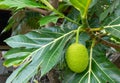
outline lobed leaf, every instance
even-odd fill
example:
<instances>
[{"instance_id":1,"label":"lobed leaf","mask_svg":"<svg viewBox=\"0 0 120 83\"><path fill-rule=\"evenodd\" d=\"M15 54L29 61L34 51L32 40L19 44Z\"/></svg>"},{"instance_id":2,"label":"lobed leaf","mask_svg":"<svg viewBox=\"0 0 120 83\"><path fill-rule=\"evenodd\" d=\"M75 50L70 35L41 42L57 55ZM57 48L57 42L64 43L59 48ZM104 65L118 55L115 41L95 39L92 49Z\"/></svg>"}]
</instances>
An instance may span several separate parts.
<instances>
[{"instance_id":1,"label":"lobed leaf","mask_svg":"<svg viewBox=\"0 0 120 83\"><path fill-rule=\"evenodd\" d=\"M108 28L105 30L108 32L113 36L120 39L120 24L119 26L115 27L117 26Z\"/></svg>"},{"instance_id":2,"label":"lobed leaf","mask_svg":"<svg viewBox=\"0 0 120 83\"><path fill-rule=\"evenodd\" d=\"M116 0L111 4L113 5L109 5L111 6L103 12L100 16L100 21L102 21L109 15L107 14L112 14L117 7L119 6L120 2L120 0Z\"/></svg>"},{"instance_id":3,"label":"lobed leaf","mask_svg":"<svg viewBox=\"0 0 120 83\"><path fill-rule=\"evenodd\" d=\"M18 36L14 36L9 38L5 40L6 43L13 48L23 47L30 48L37 48L41 46L42 45L39 45L35 42L29 38L23 35L16 35Z\"/></svg>"},{"instance_id":4,"label":"lobed leaf","mask_svg":"<svg viewBox=\"0 0 120 83\"><path fill-rule=\"evenodd\" d=\"M12 48L14 49L10 49L5 55L2 56L6 59L17 58L25 56L30 54L34 49L30 49L18 48Z\"/></svg>"},{"instance_id":5,"label":"lobed leaf","mask_svg":"<svg viewBox=\"0 0 120 83\"><path fill-rule=\"evenodd\" d=\"M25 36L26 39L26 37L30 39L30 37L32 41L33 38L39 38L43 37L43 38L47 37L42 34L49 32L48 34L52 37L53 34L59 35L57 36L53 36L54 39L54 37L57 38L53 40L48 42L40 47L32 50L31 53L29 50L28 56L23 59L22 62L25 63L29 63L29 64L25 66L22 70L18 71L19 69L15 71L16 73L13 72L14 79L12 78L13 79L9 82L16 83L24 83L28 82L31 77L35 75L35 74L41 70L41 74L42 76L44 75L52 69L58 62L60 58L61 56L62 58L61 54L63 50L63 48L65 44L65 42L67 42L72 35L73 31L66 33L63 34L63 31L59 28L60 29L56 28L51 28L47 29L42 29L37 31L33 31L25 35L21 35L24 36L23 41ZM11 56L14 51L15 53L15 49L13 50L8 53L6 57L9 58L8 56ZM20 50L20 49L16 49L16 51L26 53L27 55L27 49L24 51ZM16 60L20 58L18 57L17 57ZM25 49L26 48L21 48L21 49ZM11 77L7 79L9 79L12 77L10 76ZM8 39L7 43L9 41ZM34 42L36 41L35 39ZM29 40L28 42L30 42ZM40 40L39 42L41 42ZM7 60L9 60L8 58ZM33 33L34 32L36 33ZM37 34L39 35L36 35ZM41 34L43 35L40 35ZM22 38L21 39L22 41Z\"/></svg>"},{"instance_id":6,"label":"lobed leaf","mask_svg":"<svg viewBox=\"0 0 120 83\"><path fill-rule=\"evenodd\" d=\"M24 68L29 64L27 63L25 64L23 64L18 68L7 78L6 83L11 83L18 74L23 70L24 70Z\"/></svg>"},{"instance_id":7,"label":"lobed leaf","mask_svg":"<svg viewBox=\"0 0 120 83\"><path fill-rule=\"evenodd\" d=\"M4 63L2 64L7 67L13 66L17 66L21 65L22 61L24 61L25 58L33 51L34 51L34 49L30 49L18 48L14 48L10 50L4 55L3 56L5 59Z\"/></svg>"},{"instance_id":8,"label":"lobed leaf","mask_svg":"<svg viewBox=\"0 0 120 83\"><path fill-rule=\"evenodd\" d=\"M59 36L63 35L64 31L61 31L63 30L58 28L60 27L54 27L56 28L51 27L51 28L42 29L40 30L32 31L24 35L19 35L11 37L5 40L6 43L13 48L18 48L22 47L27 48L37 48L41 47L41 46L46 44L50 42L56 38L61 37Z\"/></svg>"},{"instance_id":9,"label":"lobed leaf","mask_svg":"<svg viewBox=\"0 0 120 83\"><path fill-rule=\"evenodd\" d=\"M15 58L11 58L4 61L3 65L7 67L14 66L16 67L20 65L20 63L24 60L26 56L22 56L24 57Z\"/></svg>"},{"instance_id":10,"label":"lobed leaf","mask_svg":"<svg viewBox=\"0 0 120 83\"><path fill-rule=\"evenodd\" d=\"M31 77L35 75L38 71L39 67L41 63L40 62L42 61L37 60L39 61L33 62L32 62L23 69L25 70L23 70L16 76L12 82L13 83L27 83Z\"/></svg>"},{"instance_id":11,"label":"lobed leaf","mask_svg":"<svg viewBox=\"0 0 120 83\"><path fill-rule=\"evenodd\" d=\"M41 65L41 76L45 75L45 74L53 68L61 58L63 49L65 45L65 41L66 41L64 37L63 39L58 41L54 43L53 44L49 49L44 55L45 57L44 56L43 61Z\"/></svg>"}]
</instances>

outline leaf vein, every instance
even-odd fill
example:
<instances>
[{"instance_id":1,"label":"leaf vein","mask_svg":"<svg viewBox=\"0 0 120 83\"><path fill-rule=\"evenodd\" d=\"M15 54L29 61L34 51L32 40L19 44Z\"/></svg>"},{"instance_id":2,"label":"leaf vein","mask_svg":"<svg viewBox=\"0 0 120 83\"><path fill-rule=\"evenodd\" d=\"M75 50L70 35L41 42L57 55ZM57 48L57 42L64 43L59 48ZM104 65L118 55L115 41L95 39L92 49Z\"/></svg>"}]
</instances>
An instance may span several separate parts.
<instances>
[{"instance_id":1,"label":"leaf vein","mask_svg":"<svg viewBox=\"0 0 120 83\"><path fill-rule=\"evenodd\" d=\"M101 68L97 62L93 59L93 60L101 71L113 82L115 83L115 81L110 78Z\"/></svg>"}]
</instances>

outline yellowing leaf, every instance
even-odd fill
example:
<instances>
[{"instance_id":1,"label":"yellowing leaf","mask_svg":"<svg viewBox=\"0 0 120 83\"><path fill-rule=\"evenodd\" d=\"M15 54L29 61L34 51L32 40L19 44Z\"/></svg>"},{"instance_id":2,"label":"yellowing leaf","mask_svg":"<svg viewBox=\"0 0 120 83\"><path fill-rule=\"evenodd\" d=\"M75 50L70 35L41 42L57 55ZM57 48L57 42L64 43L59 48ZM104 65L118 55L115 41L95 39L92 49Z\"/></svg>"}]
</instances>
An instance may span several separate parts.
<instances>
[{"instance_id":1,"label":"yellowing leaf","mask_svg":"<svg viewBox=\"0 0 120 83\"><path fill-rule=\"evenodd\" d=\"M74 7L80 11L81 12L81 16L84 17L86 16L87 12L87 11L92 0L70 0L70 1Z\"/></svg>"}]
</instances>

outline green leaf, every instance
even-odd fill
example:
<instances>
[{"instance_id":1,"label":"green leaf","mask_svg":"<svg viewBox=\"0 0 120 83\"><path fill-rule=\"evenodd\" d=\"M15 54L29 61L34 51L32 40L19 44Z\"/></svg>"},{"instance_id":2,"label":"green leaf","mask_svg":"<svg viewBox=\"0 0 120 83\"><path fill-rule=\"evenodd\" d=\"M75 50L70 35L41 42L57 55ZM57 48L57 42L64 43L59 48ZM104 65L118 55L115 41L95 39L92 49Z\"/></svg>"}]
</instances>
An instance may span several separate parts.
<instances>
[{"instance_id":1,"label":"green leaf","mask_svg":"<svg viewBox=\"0 0 120 83\"><path fill-rule=\"evenodd\" d=\"M44 47L43 45L43 47L38 49L33 52L32 52L30 56L32 55L33 60L23 69L25 70L23 70L16 76L12 82L13 83L27 83L32 76L34 76L38 71L39 73L40 66L43 60L44 56L45 53L47 53L45 52L49 50L50 46L51 45L48 45Z\"/></svg>"},{"instance_id":2,"label":"green leaf","mask_svg":"<svg viewBox=\"0 0 120 83\"><path fill-rule=\"evenodd\" d=\"M111 22L106 26L104 27L107 33L108 32L109 33L115 37L120 39L120 16L118 17Z\"/></svg>"},{"instance_id":3,"label":"green leaf","mask_svg":"<svg viewBox=\"0 0 120 83\"><path fill-rule=\"evenodd\" d=\"M30 54L33 50L34 49L30 49L18 48L12 48L14 49L10 49L5 55L2 56L6 59L17 58L25 56Z\"/></svg>"},{"instance_id":4,"label":"green leaf","mask_svg":"<svg viewBox=\"0 0 120 83\"><path fill-rule=\"evenodd\" d=\"M26 7L40 7L38 8L45 7L43 5L39 4L34 1L30 0L3 0L5 1L1 1L0 4L1 5L5 5L10 7L11 8L15 8L20 9Z\"/></svg>"},{"instance_id":5,"label":"green leaf","mask_svg":"<svg viewBox=\"0 0 120 83\"><path fill-rule=\"evenodd\" d=\"M90 36L86 33L84 32L80 34L79 39L81 40L79 40L81 44L85 45L86 47L86 40L87 42L90 38Z\"/></svg>"},{"instance_id":6,"label":"green leaf","mask_svg":"<svg viewBox=\"0 0 120 83\"><path fill-rule=\"evenodd\" d=\"M0 8L1 9L8 9L9 7L5 5L0 4ZM0 3L3 1L4 0L0 0Z\"/></svg>"},{"instance_id":7,"label":"green leaf","mask_svg":"<svg viewBox=\"0 0 120 83\"><path fill-rule=\"evenodd\" d=\"M116 27L117 26L115 26L111 28L107 28L106 31L110 33L112 35L120 39L120 25Z\"/></svg>"},{"instance_id":8,"label":"green leaf","mask_svg":"<svg viewBox=\"0 0 120 83\"><path fill-rule=\"evenodd\" d=\"M7 67L14 66L19 66L21 62L25 59L26 56L22 56L24 57L14 58L8 59L4 61L3 65Z\"/></svg>"},{"instance_id":9,"label":"green leaf","mask_svg":"<svg viewBox=\"0 0 120 83\"><path fill-rule=\"evenodd\" d=\"M62 53L65 43L65 42L66 41L64 37L63 39L58 41L54 43L44 55L45 57L44 56L43 61L41 65L41 76L45 75L45 74L53 68L53 65L54 67L61 58L62 54Z\"/></svg>"},{"instance_id":10,"label":"green leaf","mask_svg":"<svg viewBox=\"0 0 120 83\"><path fill-rule=\"evenodd\" d=\"M51 22L56 23L59 17L57 16L52 15L50 16L46 16L40 19L39 24L40 22L40 26L43 26Z\"/></svg>"},{"instance_id":11,"label":"green leaf","mask_svg":"<svg viewBox=\"0 0 120 83\"><path fill-rule=\"evenodd\" d=\"M16 76L12 82L13 83L27 83L31 77L35 75L38 71L40 64L41 64L39 60L36 62L32 62L27 66L23 69L25 70L23 70Z\"/></svg>"},{"instance_id":12,"label":"green leaf","mask_svg":"<svg viewBox=\"0 0 120 83\"><path fill-rule=\"evenodd\" d=\"M25 67L26 65L27 67L28 63L24 64L23 64L19 67L7 78L6 83L11 83L14 79Z\"/></svg>"},{"instance_id":13,"label":"green leaf","mask_svg":"<svg viewBox=\"0 0 120 83\"><path fill-rule=\"evenodd\" d=\"M9 19L9 24L3 29L1 33L3 33L8 31L14 26L12 25L16 22L12 19Z\"/></svg>"},{"instance_id":14,"label":"green leaf","mask_svg":"<svg viewBox=\"0 0 120 83\"><path fill-rule=\"evenodd\" d=\"M108 57L107 59L105 55L106 49L107 48L103 45L98 45L94 48L94 52L92 53L94 53L93 58L93 66L92 70L93 68L93 73L95 73L96 77L102 82L109 81L107 82L118 83L120 82L119 78L120 76L120 70L112 63L108 60ZM104 77L99 78L100 74ZM97 67L94 66L95 64L96 66ZM101 72L96 72L99 71Z\"/></svg>"},{"instance_id":15,"label":"green leaf","mask_svg":"<svg viewBox=\"0 0 120 83\"><path fill-rule=\"evenodd\" d=\"M100 15L100 21L102 21L109 15L107 14L112 14L117 7L119 6L120 2L119 0L115 0L112 4L113 5L109 5L111 6Z\"/></svg>"},{"instance_id":16,"label":"green leaf","mask_svg":"<svg viewBox=\"0 0 120 83\"><path fill-rule=\"evenodd\" d=\"M70 0L70 1L74 7L80 11L81 13L81 15L84 19L86 17L89 6L92 0Z\"/></svg>"},{"instance_id":17,"label":"green leaf","mask_svg":"<svg viewBox=\"0 0 120 83\"><path fill-rule=\"evenodd\" d=\"M64 34L64 31L59 27L51 27L47 28L44 28L39 30L35 30L30 32L26 34L26 36L34 41L38 41L43 42L41 41L46 42L44 41L48 42L54 40L54 39L59 37Z\"/></svg>"},{"instance_id":18,"label":"green leaf","mask_svg":"<svg viewBox=\"0 0 120 83\"><path fill-rule=\"evenodd\" d=\"M6 43L13 48L23 47L30 48L37 48L41 46L42 45L39 45L35 42L27 37L23 35L16 35L18 36L14 36L9 38L5 40Z\"/></svg>"},{"instance_id":19,"label":"green leaf","mask_svg":"<svg viewBox=\"0 0 120 83\"><path fill-rule=\"evenodd\" d=\"M63 35L64 32L58 27L53 27L55 28L52 27L50 28L42 29L40 30L32 31L24 35L19 35L11 37L5 40L6 43L13 48L25 47L26 48L37 48L41 47L41 46L46 44L55 39L56 38L61 37L59 36Z\"/></svg>"},{"instance_id":20,"label":"green leaf","mask_svg":"<svg viewBox=\"0 0 120 83\"><path fill-rule=\"evenodd\" d=\"M4 55L4 57L6 60L4 62L4 66L9 67L13 65L14 66L19 66L24 59L35 49L31 49L19 48L14 48L10 50Z\"/></svg>"},{"instance_id":21,"label":"green leaf","mask_svg":"<svg viewBox=\"0 0 120 83\"><path fill-rule=\"evenodd\" d=\"M37 38L35 39L39 38L43 37L43 38L47 36L44 36L42 33L46 33L49 32L49 37L52 37L52 35L58 34L59 36L53 36L53 38L55 37L55 39L45 44L38 48L37 48L33 51L26 57L25 58L22 62L27 63L29 62L30 63L26 66L25 66L23 70L22 70L18 73L16 74L18 75L15 75L11 82L14 83L27 83L29 79L33 76L38 72L39 72L41 68L41 72L42 76L48 72L54 67L52 66L55 66L58 62L60 58L61 56L62 58L61 54L63 50L63 48L65 44L65 41L66 43L69 39L70 38L73 36L74 31L69 31L71 32L65 33L63 35L63 31L59 28L54 27L54 28L43 29L36 31L35 34L36 34L36 32L43 35L34 35L32 34L34 33L29 33L25 35L24 36L33 38ZM47 66L44 66L44 64L47 64ZM12 53L7 53L10 54ZM33 30L32 32L34 32ZM39 42L41 42L40 40Z\"/></svg>"}]
</instances>

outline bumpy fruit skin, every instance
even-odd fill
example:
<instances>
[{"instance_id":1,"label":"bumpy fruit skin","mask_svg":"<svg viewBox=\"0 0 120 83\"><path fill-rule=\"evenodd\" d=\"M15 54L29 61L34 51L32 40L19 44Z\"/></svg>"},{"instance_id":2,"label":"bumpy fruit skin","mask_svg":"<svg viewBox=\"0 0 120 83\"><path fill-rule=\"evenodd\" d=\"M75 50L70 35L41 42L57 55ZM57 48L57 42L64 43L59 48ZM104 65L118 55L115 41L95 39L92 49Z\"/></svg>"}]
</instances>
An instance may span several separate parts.
<instances>
[{"instance_id":1,"label":"bumpy fruit skin","mask_svg":"<svg viewBox=\"0 0 120 83\"><path fill-rule=\"evenodd\" d=\"M79 73L83 72L87 67L88 65L88 53L87 49L84 45L76 43L73 43L73 44L69 46L66 53L66 58L65 56L67 64L70 69L74 72Z\"/></svg>"}]
</instances>

